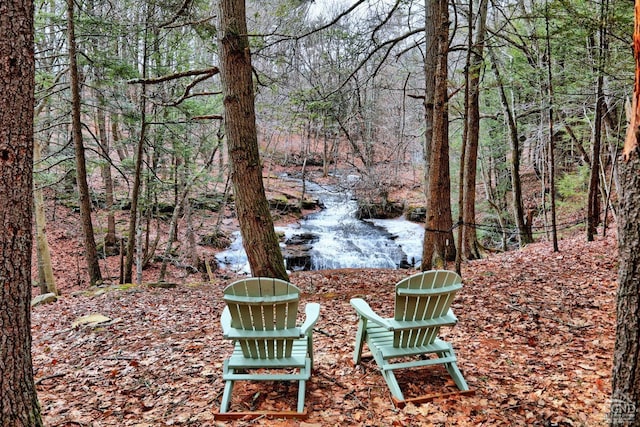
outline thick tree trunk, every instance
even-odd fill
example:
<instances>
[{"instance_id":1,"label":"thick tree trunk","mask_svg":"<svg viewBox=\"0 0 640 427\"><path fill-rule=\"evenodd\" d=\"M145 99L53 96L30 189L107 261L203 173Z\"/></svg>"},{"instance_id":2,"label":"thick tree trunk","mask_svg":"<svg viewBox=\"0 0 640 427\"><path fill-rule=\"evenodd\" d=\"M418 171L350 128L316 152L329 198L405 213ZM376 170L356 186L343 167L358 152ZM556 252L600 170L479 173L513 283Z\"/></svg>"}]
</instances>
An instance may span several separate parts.
<instances>
[{"instance_id":1,"label":"thick tree trunk","mask_svg":"<svg viewBox=\"0 0 640 427\"><path fill-rule=\"evenodd\" d=\"M219 36L221 71L224 99L224 117L237 213L244 245L253 276L263 276L289 280L273 223L265 193L262 175L262 166L259 154L256 127L252 70L246 23L246 12L244 0L220 0L220 17Z\"/></svg>"},{"instance_id":2,"label":"thick tree trunk","mask_svg":"<svg viewBox=\"0 0 640 427\"><path fill-rule=\"evenodd\" d=\"M640 426L640 415L637 411L633 414L624 409L626 402L638 404L640 400L640 239L640 159L636 153L628 162L620 162L619 170L622 188L618 229L620 263L619 268L619 285L617 297L617 316L616 339L612 377L612 406L610 415L611 421L615 422L616 418L633 416L634 421L630 426ZM621 421L610 425L625 425Z\"/></svg>"},{"instance_id":3,"label":"thick tree trunk","mask_svg":"<svg viewBox=\"0 0 640 427\"><path fill-rule=\"evenodd\" d=\"M456 254L452 228L449 158L448 105L448 78L447 74L448 66L448 42L449 36L448 1L440 0L438 6L438 10L436 22L438 45L436 81L434 102L433 127L428 183L428 194L426 206L426 221L421 270L427 270L433 268L444 268L447 261L454 261Z\"/></svg>"},{"instance_id":4,"label":"thick tree trunk","mask_svg":"<svg viewBox=\"0 0 640 427\"><path fill-rule=\"evenodd\" d=\"M31 318L30 314L31 284L33 189L33 137L35 70L34 60L33 17L33 2L29 0L3 0L0 5L0 192L2 199L0 206L0 317L0 425L15 427L37 427L43 425L33 377L31 350Z\"/></svg>"},{"instance_id":5,"label":"thick tree trunk","mask_svg":"<svg viewBox=\"0 0 640 427\"><path fill-rule=\"evenodd\" d=\"M439 19L439 0L425 0L425 50L426 52L424 62L425 86L425 96L424 100L425 116L425 131L423 153L424 166L425 170L424 175L424 186L425 196L429 198L429 179L431 156L432 151L431 147L433 135L433 123L435 92L435 77L437 68L438 46L437 23Z\"/></svg>"},{"instance_id":6,"label":"thick tree trunk","mask_svg":"<svg viewBox=\"0 0 640 427\"><path fill-rule=\"evenodd\" d=\"M72 97L72 132L75 151L76 169L76 178L79 195L79 199L81 222L83 232L85 256L90 282L91 286L99 283L102 279L97 253L96 245L91 216L91 203L87 177L85 154L82 133L81 112L80 85L76 57L76 48L74 26L74 0L67 0L67 15L70 82Z\"/></svg>"},{"instance_id":7,"label":"thick tree trunk","mask_svg":"<svg viewBox=\"0 0 640 427\"><path fill-rule=\"evenodd\" d=\"M640 136L640 0L635 1L634 45L635 67L635 81L629 127L628 126L623 154L624 161L620 162L618 169L621 187L618 221L619 269L618 273L617 316L616 338L612 374L612 389L611 410L608 417L610 426L622 425L636 427L640 426L640 409L637 404L640 400L640 160L638 149Z\"/></svg>"}]
</instances>

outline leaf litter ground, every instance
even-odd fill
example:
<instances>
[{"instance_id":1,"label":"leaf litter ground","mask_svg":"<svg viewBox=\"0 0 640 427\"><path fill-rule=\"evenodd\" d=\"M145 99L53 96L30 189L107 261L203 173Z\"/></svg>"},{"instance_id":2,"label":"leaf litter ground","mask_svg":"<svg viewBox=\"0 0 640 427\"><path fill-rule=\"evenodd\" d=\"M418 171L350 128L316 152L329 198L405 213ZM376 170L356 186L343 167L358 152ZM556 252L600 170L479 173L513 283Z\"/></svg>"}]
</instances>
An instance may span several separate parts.
<instances>
[{"instance_id":1,"label":"leaf litter ground","mask_svg":"<svg viewBox=\"0 0 640 427\"><path fill-rule=\"evenodd\" d=\"M442 337L454 344L460 367L475 394L438 398L421 405L395 409L384 381L371 359L356 367L351 362L358 319L348 301L355 296L365 298L382 316L392 316L394 283L415 271L365 269L294 272L290 280L303 290L303 302L321 302L321 318L314 331L315 371L307 386L306 408L310 416L303 421L264 418L223 422L214 420L222 394L221 364L231 351L231 344L222 339L219 318L223 308L222 289L237 278L220 274L215 283L179 285L171 290L151 287L109 287L73 292L61 286L67 295L54 304L35 307L32 312L34 372L40 401L47 426L214 426L218 425L317 426L603 426L608 410L615 324L615 299L617 272L617 249L614 235L587 243L582 235L560 241L560 252L554 253L548 243L535 243L520 251L498 254L463 265L464 286L453 305L459 324L442 331ZM236 383L231 410L294 410L298 386L291 383ZM442 367L400 372L398 378L407 397L455 391L455 386ZM112 319L98 325L73 325L78 318L97 313Z\"/></svg>"}]
</instances>

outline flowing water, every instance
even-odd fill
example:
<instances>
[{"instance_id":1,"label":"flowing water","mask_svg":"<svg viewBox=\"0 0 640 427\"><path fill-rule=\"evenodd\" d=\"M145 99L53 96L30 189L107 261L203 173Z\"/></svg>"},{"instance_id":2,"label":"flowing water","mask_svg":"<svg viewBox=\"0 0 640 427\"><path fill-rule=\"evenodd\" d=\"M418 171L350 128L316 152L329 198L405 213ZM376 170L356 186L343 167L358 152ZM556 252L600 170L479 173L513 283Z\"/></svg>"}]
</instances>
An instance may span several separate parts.
<instances>
[{"instance_id":1,"label":"flowing water","mask_svg":"<svg viewBox=\"0 0 640 427\"><path fill-rule=\"evenodd\" d=\"M285 233L285 242L304 241L308 244L305 254L305 261L296 263L288 258L289 244L281 244L288 269L304 269L311 270L349 268L405 268L420 264L424 231L423 225L402 219L380 220L360 220L355 218L357 203L348 192L342 192L312 183L306 183L308 193L319 200L324 207L321 211L309 215L296 224L285 227L277 227L276 231ZM239 271L249 272L249 268L239 232L235 232L235 239L229 249L217 255L217 259L221 267Z\"/></svg>"}]
</instances>

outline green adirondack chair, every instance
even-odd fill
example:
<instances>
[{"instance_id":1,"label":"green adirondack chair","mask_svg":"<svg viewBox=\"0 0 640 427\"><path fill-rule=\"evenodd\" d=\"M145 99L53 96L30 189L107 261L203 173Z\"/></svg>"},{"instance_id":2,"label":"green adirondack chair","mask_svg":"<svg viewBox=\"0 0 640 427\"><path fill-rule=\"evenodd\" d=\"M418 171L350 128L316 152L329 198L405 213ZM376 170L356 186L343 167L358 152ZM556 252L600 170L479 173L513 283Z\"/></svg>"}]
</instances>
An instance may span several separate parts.
<instances>
[{"instance_id":1,"label":"green adirondack chair","mask_svg":"<svg viewBox=\"0 0 640 427\"><path fill-rule=\"evenodd\" d=\"M395 311L393 319L383 318L376 314L364 300L359 298L351 299L350 303L358 313L359 321L353 361L356 365L360 363L364 344L366 342L391 392L396 406L401 407L408 402L420 403L432 399L434 395L405 399L394 374L394 370L416 368L443 363L460 391L455 393L469 393L469 388L457 365L452 345L438 337L440 327L455 325L457 320L449 306L457 293L462 287L462 278L454 272L443 270L432 270L407 277L396 284ZM435 355L435 358L424 357L424 355Z\"/></svg>"},{"instance_id":2,"label":"green adirondack chair","mask_svg":"<svg viewBox=\"0 0 640 427\"><path fill-rule=\"evenodd\" d=\"M313 365L313 352L312 329L319 317L320 304L308 303L305 307L306 320L299 328L296 323L300 291L296 286L283 280L259 277L239 280L225 288L223 297L227 305L222 313L221 320L224 338L233 340L235 344L233 354L223 362L223 378L225 385L218 419L237 418L254 415L275 415L285 417L305 417L304 405L306 382L310 377ZM291 380L299 382L297 412L254 413L250 412L228 412L234 383L239 380L258 381L276 381Z\"/></svg>"}]
</instances>

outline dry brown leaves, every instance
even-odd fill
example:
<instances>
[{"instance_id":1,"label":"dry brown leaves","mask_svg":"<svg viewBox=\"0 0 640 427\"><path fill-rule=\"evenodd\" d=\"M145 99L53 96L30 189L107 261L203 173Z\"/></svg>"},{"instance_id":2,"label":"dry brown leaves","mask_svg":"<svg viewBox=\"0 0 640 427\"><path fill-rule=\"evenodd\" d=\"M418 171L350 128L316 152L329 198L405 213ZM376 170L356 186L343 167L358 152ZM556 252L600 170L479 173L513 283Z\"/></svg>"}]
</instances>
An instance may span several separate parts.
<instances>
[{"instance_id":1,"label":"dry brown leaves","mask_svg":"<svg viewBox=\"0 0 640 427\"><path fill-rule=\"evenodd\" d=\"M553 253L547 243L533 244L521 251L497 255L463 265L464 286L453 307L460 324L443 332L443 337L455 346L461 370L476 394L437 399L419 406L409 405L400 411L393 406L389 392L373 360L354 367L351 361L357 321L348 301L353 297L364 297L383 317L392 314L394 284L410 271L370 270L344 270L294 273L290 279L304 291L304 300L320 302L323 310L314 332L316 368L307 388L306 407L310 417L306 421L256 419L223 423L213 420L222 393L221 364L232 348L230 343L222 340L219 324L222 288L234 279L221 277L215 284L181 285L174 289L115 288L63 297L58 303L33 308L33 360L39 396L47 426L209 426L220 425L319 426L334 425L373 426L487 426L503 425L572 426L601 426L607 412L614 338L617 249L614 236L588 243L580 236L560 242L560 253ZM238 383L233 396L232 410L295 409L297 386L286 383ZM436 367L399 373L398 377L407 397L455 390L444 368ZM71 328L74 319L97 312L113 319L105 326Z\"/></svg>"}]
</instances>

